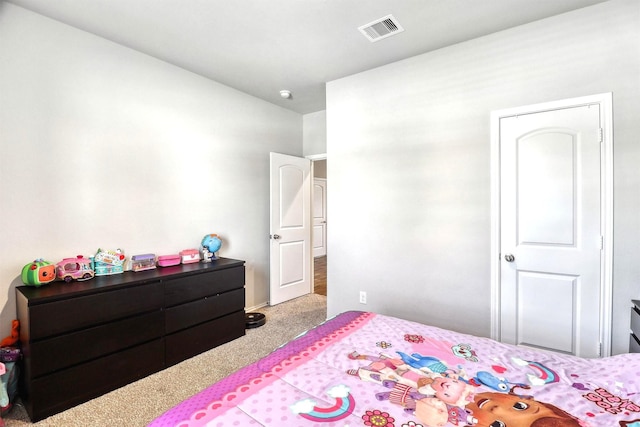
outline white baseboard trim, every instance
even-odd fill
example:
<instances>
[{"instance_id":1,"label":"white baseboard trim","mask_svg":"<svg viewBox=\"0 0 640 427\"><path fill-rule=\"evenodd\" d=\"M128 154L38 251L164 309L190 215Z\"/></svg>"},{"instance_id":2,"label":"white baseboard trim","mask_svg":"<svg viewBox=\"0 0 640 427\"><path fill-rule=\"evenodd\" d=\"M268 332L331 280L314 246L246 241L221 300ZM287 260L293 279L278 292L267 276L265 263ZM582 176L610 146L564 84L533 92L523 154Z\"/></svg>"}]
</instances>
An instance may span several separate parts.
<instances>
[{"instance_id":1,"label":"white baseboard trim","mask_svg":"<svg viewBox=\"0 0 640 427\"><path fill-rule=\"evenodd\" d=\"M252 307L246 308L245 307L245 312L251 312L263 307L267 306L268 304L269 303L265 302L258 305Z\"/></svg>"}]
</instances>

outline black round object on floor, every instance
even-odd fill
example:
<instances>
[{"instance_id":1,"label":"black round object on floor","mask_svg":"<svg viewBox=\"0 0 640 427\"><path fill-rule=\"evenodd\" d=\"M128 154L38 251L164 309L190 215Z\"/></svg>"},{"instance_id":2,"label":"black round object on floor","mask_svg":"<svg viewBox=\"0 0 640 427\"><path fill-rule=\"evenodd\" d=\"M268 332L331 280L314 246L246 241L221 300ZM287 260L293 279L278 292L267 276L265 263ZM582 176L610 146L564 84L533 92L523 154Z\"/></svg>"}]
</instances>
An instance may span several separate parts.
<instances>
[{"instance_id":1,"label":"black round object on floor","mask_svg":"<svg viewBox=\"0 0 640 427\"><path fill-rule=\"evenodd\" d=\"M250 329L260 327L266 323L266 317L264 314L255 312L245 313L246 329Z\"/></svg>"}]
</instances>

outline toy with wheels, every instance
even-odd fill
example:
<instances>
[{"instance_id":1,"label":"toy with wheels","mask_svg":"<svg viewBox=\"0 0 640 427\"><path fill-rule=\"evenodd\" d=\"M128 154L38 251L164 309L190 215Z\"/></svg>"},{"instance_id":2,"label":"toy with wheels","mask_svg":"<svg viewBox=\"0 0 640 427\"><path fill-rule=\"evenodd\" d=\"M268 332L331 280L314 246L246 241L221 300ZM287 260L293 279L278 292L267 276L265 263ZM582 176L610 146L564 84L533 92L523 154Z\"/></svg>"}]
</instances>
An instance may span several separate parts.
<instances>
[{"instance_id":1,"label":"toy with wheels","mask_svg":"<svg viewBox=\"0 0 640 427\"><path fill-rule=\"evenodd\" d=\"M56 274L57 278L68 283L74 280L82 281L92 279L95 274L93 268L93 260L80 255L75 258L65 258L56 264Z\"/></svg>"},{"instance_id":2,"label":"toy with wheels","mask_svg":"<svg viewBox=\"0 0 640 427\"><path fill-rule=\"evenodd\" d=\"M24 284L37 287L50 282L54 280L56 277L55 265L42 259L37 259L32 262L24 266L22 270L21 277Z\"/></svg>"}]
</instances>

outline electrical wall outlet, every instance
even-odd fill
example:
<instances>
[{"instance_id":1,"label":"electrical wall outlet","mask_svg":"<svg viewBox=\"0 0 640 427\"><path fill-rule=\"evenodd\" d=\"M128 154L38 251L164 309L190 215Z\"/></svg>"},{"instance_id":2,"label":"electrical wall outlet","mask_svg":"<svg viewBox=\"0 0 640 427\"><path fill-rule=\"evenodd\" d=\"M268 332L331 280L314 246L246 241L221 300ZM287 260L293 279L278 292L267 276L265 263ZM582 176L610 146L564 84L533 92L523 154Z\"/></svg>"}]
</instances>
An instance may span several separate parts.
<instances>
[{"instance_id":1,"label":"electrical wall outlet","mask_svg":"<svg viewBox=\"0 0 640 427\"><path fill-rule=\"evenodd\" d=\"M365 291L360 291L359 300L360 303L362 304L366 304L367 302L367 295Z\"/></svg>"}]
</instances>

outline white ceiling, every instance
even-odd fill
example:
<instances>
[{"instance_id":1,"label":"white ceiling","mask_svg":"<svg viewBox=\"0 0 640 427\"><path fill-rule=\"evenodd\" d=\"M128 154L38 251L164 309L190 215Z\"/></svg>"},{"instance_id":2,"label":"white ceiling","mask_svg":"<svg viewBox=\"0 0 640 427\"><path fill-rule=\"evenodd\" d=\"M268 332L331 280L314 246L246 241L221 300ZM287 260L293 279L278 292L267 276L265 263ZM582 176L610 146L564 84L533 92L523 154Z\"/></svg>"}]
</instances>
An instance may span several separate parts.
<instances>
[{"instance_id":1,"label":"white ceiling","mask_svg":"<svg viewBox=\"0 0 640 427\"><path fill-rule=\"evenodd\" d=\"M9 2L173 64L262 99L303 114L325 109L325 82L512 27L601 2L606 0L232 0L8 0ZM358 31L358 27L393 13L405 31L391 37L372 43ZM290 89L294 96L287 101L278 94L281 89Z\"/></svg>"}]
</instances>

